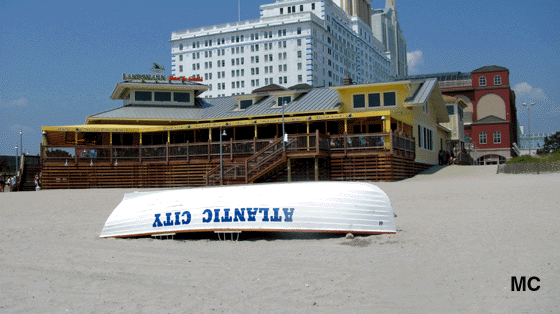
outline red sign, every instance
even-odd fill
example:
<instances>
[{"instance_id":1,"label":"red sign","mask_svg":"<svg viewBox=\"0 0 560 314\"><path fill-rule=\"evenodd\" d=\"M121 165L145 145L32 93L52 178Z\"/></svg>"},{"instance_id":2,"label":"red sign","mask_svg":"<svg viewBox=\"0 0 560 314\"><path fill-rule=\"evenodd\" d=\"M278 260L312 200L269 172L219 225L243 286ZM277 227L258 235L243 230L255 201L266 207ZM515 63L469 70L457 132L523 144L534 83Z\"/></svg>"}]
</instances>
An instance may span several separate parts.
<instances>
[{"instance_id":1,"label":"red sign","mask_svg":"<svg viewBox=\"0 0 560 314\"><path fill-rule=\"evenodd\" d=\"M192 76L188 77L188 78L184 76L179 77L169 76L169 81L191 81L202 82L203 80L203 78L202 77L198 77Z\"/></svg>"}]
</instances>

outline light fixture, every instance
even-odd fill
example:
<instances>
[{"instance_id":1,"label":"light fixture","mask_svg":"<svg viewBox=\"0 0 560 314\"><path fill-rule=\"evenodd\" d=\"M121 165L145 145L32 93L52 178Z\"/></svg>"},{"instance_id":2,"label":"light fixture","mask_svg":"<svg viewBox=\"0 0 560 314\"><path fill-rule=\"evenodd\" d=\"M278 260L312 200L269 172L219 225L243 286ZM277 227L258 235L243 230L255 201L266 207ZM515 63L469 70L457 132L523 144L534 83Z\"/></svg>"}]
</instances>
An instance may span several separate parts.
<instances>
[{"instance_id":1,"label":"light fixture","mask_svg":"<svg viewBox=\"0 0 560 314\"><path fill-rule=\"evenodd\" d=\"M90 160L90 166L93 167L94 166L93 161L94 160Z\"/></svg>"},{"instance_id":2,"label":"light fixture","mask_svg":"<svg viewBox=\"0 0 560 314\"><path fill-rule=\"evenodd\" d=\"M64 165L65 166L67 167L68 166L68 162L66 158L66 161Z\"/></svg>"},{"instance_id":3,"label":"light fixture","mask_svg":"<svg viewBox=\"0 0 560 314\"><path fill-rule=\"evenodd\" d=\"M114 166L118 166L118 161L116 158L114 165Z\"/></svg>"},{"instance_id":4,"label":"light fixture","mask_svg":"<svg viewBox=\"0 0 560 314\"><path fill-rule=\"evenodd\" d=\"M381 116L381 120L386 120L386 117L385 116Z\"/></svg>"}]
</instances>

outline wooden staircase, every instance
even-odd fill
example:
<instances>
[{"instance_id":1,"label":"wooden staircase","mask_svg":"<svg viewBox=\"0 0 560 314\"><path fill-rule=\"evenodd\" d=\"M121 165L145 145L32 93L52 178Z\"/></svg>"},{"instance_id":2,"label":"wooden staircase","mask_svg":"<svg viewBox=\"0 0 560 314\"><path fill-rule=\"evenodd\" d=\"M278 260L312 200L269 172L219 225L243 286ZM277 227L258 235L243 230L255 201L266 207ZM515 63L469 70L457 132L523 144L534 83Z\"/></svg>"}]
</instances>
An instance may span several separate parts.
<instances>
[{"instance_id":1,"label":"wooden staircase","mask_svg":"<svg viewBox=\"0 0 560 314\"><path fill-rule=\"evenodd\" d=\"M280 170L285 166L286 160L286 155L283 151L282 138L274 140L274 141L252 156L245 159L245 162L232 162L223 164L223 179L220 181L220 167L219 165L210 170L205 176L205 182L207 186L223 184L252 183L263 176Z\"/></svg>"}]
</instances>

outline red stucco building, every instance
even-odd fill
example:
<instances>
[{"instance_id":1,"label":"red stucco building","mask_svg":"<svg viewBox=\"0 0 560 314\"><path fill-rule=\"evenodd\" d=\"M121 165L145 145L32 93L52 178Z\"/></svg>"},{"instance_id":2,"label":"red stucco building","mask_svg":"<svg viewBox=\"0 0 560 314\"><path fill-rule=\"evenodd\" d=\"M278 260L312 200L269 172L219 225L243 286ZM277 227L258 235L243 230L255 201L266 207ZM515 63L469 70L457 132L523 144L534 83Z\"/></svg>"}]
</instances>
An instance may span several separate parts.
<instances>
[{"instance_id":1,"label":"red stucco building","mask_svg":"<svg viewBox=\"0 0 560 314\"><path fill-rule=\"evenodd\" d=\"M515 101L515 94L509 83L509 69L493 65L479 68L469 73L454 72L419 75L408 77L410 79L433 77L438 79L441 90L444 95L452 96L462 99L467 105L463 113L466 148L471 148L471 156L481 164L503 163L508 158L515 157L511 145L518 142L517 133L517 115Z\"/></svg>"}]
</instances>

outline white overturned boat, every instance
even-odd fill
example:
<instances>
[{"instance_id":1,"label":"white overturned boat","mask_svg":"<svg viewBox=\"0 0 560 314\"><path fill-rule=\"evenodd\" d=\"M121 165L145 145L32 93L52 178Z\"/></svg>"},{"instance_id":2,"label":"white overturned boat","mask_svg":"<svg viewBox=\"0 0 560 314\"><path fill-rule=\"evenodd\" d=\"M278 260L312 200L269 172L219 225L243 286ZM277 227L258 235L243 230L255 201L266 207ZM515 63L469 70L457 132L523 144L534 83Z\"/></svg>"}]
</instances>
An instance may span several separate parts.
<instances>
[{"instance_id":1,"label":"white overturned boat","mask_svg":"<svg viewBox=\"0 0 560 314\"><path fill-rule=\"evenodd\" d=\"M389 199L383 191L373 184L357 182L302 182L294 183L260 184L169 190L153 192L140 192L128 193L108 218L102 231L100 237L125 237L190 232L227 231L267 231L290 232L348 232L363 234L396 233L393 209Z\"/></svg>"}]
</instances>

